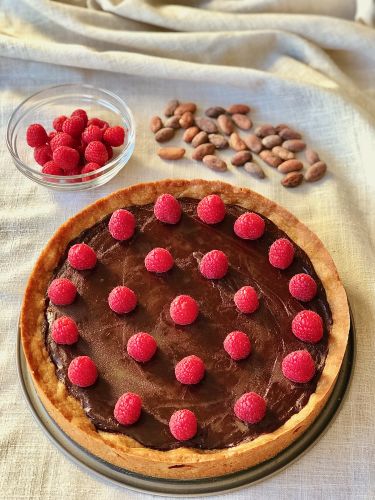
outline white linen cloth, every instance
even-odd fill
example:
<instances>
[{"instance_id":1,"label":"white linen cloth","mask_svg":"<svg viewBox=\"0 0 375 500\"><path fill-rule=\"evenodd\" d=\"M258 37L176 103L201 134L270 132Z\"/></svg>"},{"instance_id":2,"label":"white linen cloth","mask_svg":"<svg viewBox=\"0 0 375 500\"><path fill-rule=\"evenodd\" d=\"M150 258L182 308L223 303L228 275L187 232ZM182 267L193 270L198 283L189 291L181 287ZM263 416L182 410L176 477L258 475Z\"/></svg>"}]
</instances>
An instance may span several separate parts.
<instances>
[{"instance_id":1,"label":"white linen cloth","mask_svg":"<svg viewBox=\"0 0 375 500\"><path fill-rule=\"evenodd\" d=\"M369 26L373 20L372 1L325 0L320 2L280 0L204 0L167 2L146 0L69 0L64 3L41 0L0 0L0 173L0 265L1 269L0 348L0 497L7 499L118 499L136 499L148 496L113 488L81 472L54 448L33 420L21 394L16 374L15 351L18 315L25 283L39 252L59 225L83 206L125 185L168 177L219 179L254 189L285 206L319 235L333 256L348 294L356 322L358 357L349 396L335 422L318 444L289 469L262 483L228 495L231 500L258 499L323 499L344 498L366 499L375 498L375 368L375 299L375 117L375 33ZM113 181L95 190L74 194L54 192L34 184L16 171L5 146L6 123L13 109L24 98L45 86L68 82L84 82L112 90L127 101L137 118L137 142L133 159ZM259 181L235 167L225 174L214 173L187 159L167 165L155 155L156 145L148 128L149 116L160 113L168 98L197 101L202 111L206 106L245 102L252 106L254 121L286 122L299 129L330 167L325 180L290 191L280 186L278 173L267 168L267 179Z\"/></svg>"}]
</instances>

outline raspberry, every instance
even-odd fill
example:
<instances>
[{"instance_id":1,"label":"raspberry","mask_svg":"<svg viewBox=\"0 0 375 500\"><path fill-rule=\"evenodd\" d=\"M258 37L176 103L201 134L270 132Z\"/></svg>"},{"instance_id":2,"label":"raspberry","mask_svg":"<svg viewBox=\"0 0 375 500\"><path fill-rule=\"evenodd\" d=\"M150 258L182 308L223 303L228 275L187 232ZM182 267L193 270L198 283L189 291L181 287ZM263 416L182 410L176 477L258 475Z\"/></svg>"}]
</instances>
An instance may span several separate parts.
<instances>
[{"instance_id":1,"label":"raspberry","mask_svg":"<svg viewBox=\"0 0 375 500\"><path fill-rule=\"evenodd\" d=\"M48 133L48 141L50 144L50 142L57 134L57 132L56 131L52 131Z\"/></svg>"},{"instance_id":2,"label":"raspberry","mask_svg":"<svg viewBox=\"0 0 375 500\"><path fill-rule=\"evenodd\" d=\"M289 267L293 261L294 255L294 248L292 244L287 238L281 238L274 241L269 250L269 261L271 265L279 269L283 270Z\"/></svg>"},{"instance_id":3,"label":"raspberry","mask_svg":"<svg viewBox=\"0 0 375 500\"><path fill-rule=\"evenodd\" d=\"M115 127L110 127L105 130L103 134L103 140L107 142L110 146L115 147L121 146L124 142L125 136L125 131L123 127L119 126L113 126Z\"/></svg>"},{"instance_id":4,"label":"raspberry","mask_svg":"<svg viewBox=\"0 0 375 500\"><path fill-rule=\"evenodd\" d=\"M205 373L205 367L204 363L200 357L193 355L191 355L184 358L177 363L175 367L175 374L176 378L180 383L188 385L194 384L198 384L203 378Z\"/></svg>"},{"instance_id":5,"label":"raspberry","mask_svg":"<svg viewBox=\"0 0 375 500\"><path fill-rule=\"evenodd\" d=\"M60 175L60 176L64 175L64 171L59 167L52 161L49 161L45 163L42 169L42 173L54 175Z\"/></svg>"},{"instance_id":6,"label":"raspberry","mask_svg":"<svg viewBox=\"0 0 375 500\"><path fill-rule=\"evenodd\" d=\"M312 300L315 296L317 292L317 285L314 279L308 274L301 273L293 276L289 283L289 290L292 296L298 300L305 302Z\"/></svg>"},{"instance_id":7,"label":"raspberry","mask_svg":"<svg viewBox=\"0 0 375 500\"><path fill-rule=\"evenodd\" d=\"M88 121L88 117L86 111L82 109L77 109L72 112L71 117L76 116L77 116L81 117L84 123L84 125L86 125Z\"/></svg>"},{"instance_id":8,"label":"raspberry","mask_svg":"<svg viewBox=\"0 0 375 500\"><path fill-rule=\"evenodd\" d=\"M83 270L92 269L96 265L97 259L95 252L91 247L84 243L80 243L72 246L69 250L67 259L70 265L75 269L79 270Z\"/></svg>"},{"instance_id":9,"label":"raspberry","mask_svg":"<svg viewBox=\"0 0 375 500\"><path fill-rule=\"evenodd\" d=\"M226 255L222 251L218 250L212 250L203 256L199 265L199 270L203 276L209 279L218 279L223 278L226 274L228 270L228 260Z\"/></svg>"},{"instance_id":10,"label":"raspberry","mask_svg":"<svg viewBox=\"0 0 375 500\"><path fill-rule=\"evenodd\" d=\"M81 173L83 174L87 174L88 173L93 172L100 168L101 167L97 164L92 162L91 163L87 163L82 169ZM88 181L94 179L98 177L98 173L94 175L88 176L82 179L82 181Z\"/></svg>"},{"instance_id":11,"label":"raspberry","mask_svg":"<svg viewBox=\"0 0 375 500\"><path fill-rule=\"evenodd\" d=\"M52 151L50 147L51 146L47 144L34 148L34 158L37 163L42 166L43 166L48 162L52 160Z\"/></svg>"},{"instance_id":12,"label":"raspberry","mask_svg":"<svg viewBox=\"0 0 375 500\"><path fill-rule=\"evenodd\" d=\"M90 386L94 384L98 376L98 372L97 368L95 364L91 358L87 356L78 356L72 360L68 368L68 377L71 383L80 387L86 387Z\"/></svg>"},{"instance_id":13,"label":"raspberry","mask_svg":"<svg viewBox=\"0 0 375 500\"><path fill-rule=\"evenodd\" d=\"M179 203L175 197L170 194L166 193L159 196L156 201L154 207L154 212L155 216L159 221L170 224L174 224L178 223L181 217L182 212L181 207Z\"/></svg>"},{"instance_id":14,"label":"raspberry","mask_svg":"<svg viewBox=\"0 0 375 500\"><path fill-rule=\"evenodd\" d=\"M111 310L119 314L123 314L128 313L134 310L137 304L137 296L134 291L129 288L125 286L117 286L111 291L108 297L108 302Z\"/></svg>"},{"instance_id":15,"label":"raspberry","mask_svg":"<svg viewBox=\"0 0 375 500\"><path fill-rule=\"evenodd\" d=\"M96 141L91 141L87 146L85 150L85 159L89 162L93 162L98 164L102 166L107 162L108 158L108 153L105 146L102 142Z\"/></svg>"},{"instance_id":16,"label":"raspberry","mask_svg":"<svg viewBox=\"0 0 375 500\"><path fill-rule=\"evenodd\" d=\"M114 410L114 417L120 424L125 425L131 425L135 423L139 420L141 414L142 404L142 400L140 396L135 393L127 392L120 397L116 403Z\"/></svg>"},{"instance_id":17,"label":"raspberry","mask_svg":"<svg viewBox=\"0 0 375 500\"><path fill-rule=\"evenodd\" d=\"M101 141L102 139L103 133L101 129L98 126L94 125L90 125L90 126L86 128L83 132L81 137L83 142L87 144L94 141Z\"/></svg>"},{"instance_id":18,"label":"raspberry","mask_svg":"<svg viewBox=\"0 0 375 500\"><path fill-rule=\"evenodd\" d=\"M243 239L255 240L260 238L264 234L265 228L265 221L257 214L252 212L248 212L239 216L236 220L234 224L234 231L237 236Z\"/></svg>"},{"instance_id":19,"label":"raspberry","mask_svg":"<svg viewBox=\"0 0 375 500\"><path fill-rule=\"evenodd\" d=\"M240 331L233 331L227 335L223 343L225 351L229 354L232 359L238 361L246 358L250 355L251 351L251 345L250 341L248 337L244 332Z\"/></svg>"},{"instance_id":20,"label":"raspberry","mask_svg":"<svg viewBox=\"0 0 375 500\"><path fill-rule=\"evenodd\" d=\"M57 166L61 168L65 171L72 170L76 168L78 164L79 160L79 155L78 151L70 147L66 146L61 146L53 151L53 160Z\"/></svg>"},{"instance_id":21,"label":"raspberry","mask_svg":"<svg viewBox=\"0 0 375 500\"><path fill-rule=\"evenodd\" d=\"M108 144L104 144L106 148L108 155L108 159L107 161L111 160L113 156L113 151L112 147Z\"/></svg>"},{"instance_id":22,"label":"raspberry","mask_svg":"<svg viewBox=\"0 0 375 500\"><path fill-rule=\"evenodd\" d=\"M315 343L319 342L323 336L323 323L322 319L319 314L313 311L309 310L302 310L295 316L292 322L292 331L295 336L301 340L306 342Z\"/></svg>"},{"instance_id":23,"label":"raspberry","mask_svg":"<svg viewBox=\"0 0 375 500\"><path fill-rule=\"evenodd\" d=\"M82 132L85 126L84 121L80 116L73 116L69 118L68 118L63 122L62 127L62 131L72 136L73 137L79 137Z\"/></svg>"},{"instance_id":24,"label":"raspberry","mask_svg":"<svg viewBox=\"0 0 375 500\"><path fill-rule=\"evenodd\" d=\"M75 322L71 317L63 316L53 321L51 335L54 341L58 344L65 344L69 345L73 344L77 342L79 338L78 328Z\"/></svg>"},{"instance_id":25,"label":"raspberry","mask_svg":"<svg viewBox=\"0 0 375 500\"><path fill-rule=\"evenodd\" d=\"M149 252L145 258L145 265L146 269L150 272L159 273L163 273L169 271L173 267L174 263L173 257L167 249L161 248L155 248Z\"/></svg>"},{"instance_id":26,"label":"raspberry","mask_svg":"<svg viewBox=\"0 0 375 500\"><path fill-rule=\"evenodd\" d=\"M133 235L135 231L136 221L134 215L130 212L124 209L117 209L111 216L108 226L109 231L113 238L121 241L130 239Z\"/></svg>"},{"instance_id":27,"label":"raspberry","mask_svg":"<svg viewBox=\"0 0 375 500\"><path fill-rule=\"evenodd\" d=\"M61 133L56 133L56 135L52 138L50 142L50 146L52 150L53 151L59 147L61 146L65 146L72 147L73 145L73 137L68 134L64 132L59 132Z\"/></svg>"},{"instance_id":28,"label":"raspberry","mask_svg":"<svg viewBox=\"0 0 375 500\"><path fill-rule=\"evenodd\" d=\"M170 315L175 324L182 325L187 325L193 323L196 319L198 315L199 311L199 307L195 299L188 295L178 295L172 302L170 306Z\"/></svg>"},{"instance_id":29,"label":"raspberry","mask_svg":"<svg viewBox=\"0 0 375 500\"><path fill-rule=\"evenodd\" d=\"M195 414L191 411L187 409L182 409L173 413L170 419L169 424L170 431L174 438L179 441L185 441L191 439L196 435L197 431L197 420Z\"/></svg>"},{"instance_id":30,"label":"raspberry","mask_svg":"<svg viewBox=\"0 0 375 500\"><path fill-rule=\"evenodd\" d=\"M39 124L32 124L27 128L26 135L26 140L28 145L32 147L38 147L43 145L47 143L48 138L47 133L43 126Z\"/></svg>"},{"instance_id":31,"label":"raspberry","mask_svg":"<svg viewBox=\"0 0 375 500\"><path fill-rule=\"evenodd\" d=\"M285 377L293 382L301 383L305 383L310 381L313 377L315 373L315 364L313 359L309 352L305 350L299 350L290 353L283 359L282 364L282 372Z\"/></svg>"},{"instance_id":32,"label":"raspberry","mask_svg":"<svg viewBox=\"0 0 375 500\"><path fill-rule=\"evenodd\" d=\"M226 211L224 203L218 195L213 194L207 196L200 201L197 206L197 213L199 218L204 222L208 224L215 224L220 222L224 219Z\"/></svg>"},{"instance_id":33,"label":"raspberry","mask_svg":"<svg viewBox=\"0 0 375 500\"><path fill-rule=\"evenodd\" d=\"M54 129L58 132L62 132L62 126L65 121L68 118L64 115L63 115L56 117L53 121L53 125Z\"/></svg>"},{"instance_id":34,"label":"raspberry","mask_svg":"<svg viewBox=\"0 0 375 500\"><path fill-rule=\"evenodd\" d=\"M254 392L249 392L242 395L236 402L234 406L234 412L237 417L238 418L246 423L255 424L261 421L264 417L266 413L266 402L263 397Z\"/></svg>"},{"instance_id":35,"label":"raspberry","mask_svg":"<svg viewBox=\"0 0 375 500\"><path fill-rule=\"evenodd\" d=\"M127 343L127 353L135 360L139 362L148 362L154 355L157 349L157 344L154 338L149 334L145 332L139 332L130 337Z\"/></svg>"},{"instance_id":36,"label":"raspberry","mask_svg":"<svg viewBox=\"0 0 375 500\"><path fill-rule=\"evenodd\" d=\"M62 306L69 305L74 301L77 293L77 290L75 286L71 281L66 278L57 278L52 281L48 288L47 293L49 298L53 304Z\"/></svg>"},{"instance_id":37,"label":"raspberry","mask_svg":"<svg viewBox=\"0 0 375 500\"><path fill-rule=\"evenodd\" d=\"M256 292L254 288L250 286L244 286L237 291L234 296L234 300L235 304L240 311L247 314L252 313L258 309L259 305L259 300Z\"/></svg>"},{"instance_id":38,"label":"raspberry","mask_svg":"<svg viewBox=\"0 0 375 500\"><path fill-rule=\"evenodd\" d=\"M98 126L102 131L103 133L109 126L108 122L105 121L98 118L91 118L93 119L89 119L87 123L87 127L91 126L92 125Z\"/></svg>"}]
</instances>

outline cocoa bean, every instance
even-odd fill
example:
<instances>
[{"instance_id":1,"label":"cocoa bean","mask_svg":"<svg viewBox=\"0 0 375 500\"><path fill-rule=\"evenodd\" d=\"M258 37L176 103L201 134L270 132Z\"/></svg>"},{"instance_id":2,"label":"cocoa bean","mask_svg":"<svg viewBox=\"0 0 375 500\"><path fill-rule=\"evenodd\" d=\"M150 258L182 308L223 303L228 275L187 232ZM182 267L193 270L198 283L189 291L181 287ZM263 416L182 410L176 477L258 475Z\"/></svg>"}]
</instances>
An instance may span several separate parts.
<instances>
[{"instance_id":1,"label":"cocoa bean","mask_svg":"<svg viewBox=\"0 0 375 500\"><path fill-rule=\"evenodd\" d=\"M265 175L263 169L257 164L253 162L246 162L244 166L245 171L258 178L261 179L265 178Z\"/></svg>"},{"instance_id":2,"label":"cocoa bean","mask_svg":"<svg viewBox=\"0 0 375 500\"><path fill-rule=\"evenodd\" d=\"M293 188L296 187L302 183L303 179L303 174L300 172L291 172L286 175L285 175L281 181L281 184L285 187L289 188Z\"/></svg>"},{"instance_id":3,"label":"cocoa bean","mask_svg":"<svg viewBox=\"0 0 375 500\"><path fill-rule=\"evenodd\" d=\"M208 135L206 132L202 131L199 131L192 140L191 145L195 148L203 144L208 142Z\"/></svg>"},{"instance_id":4,"label":"cocoa bean","mask_svg":"<svg viewBox=\"0 0 375 500\"><path fill-rule=\"evenodd\" d=\"M232 104L232 105L228 107L227 112L232 115L235 114L246 114L250 112L250 108L248 105L244 104Z\"/></svg>"},{"instance_id":5,"label":"cocoa bean","mask_svg":"<svg viewBox=\"0 0 375 500\"><path fill-rule=\"evenodd\" d=\"M177 116L181 117L184 113L188 111L192 113L195 113L196 109L196 104L192 102L184 102L186 103L182 103L177 106L174 112L174 115Z\"/></svg>"},{"instance_id":6,"label":"cocoa bean","mask_svg":"<svg viewBox=\"0 0 375 500\"><path fill-rule=\"evenodd\" d=\"M232 165L237 166L242 166L246 163L251 161L252 159L252 154L250 151L244 150L243 151L239 151L232 157L231 161Z\"/></svg>"},{"instance_id":7,"label":"cocoa bean","mask_svg":"<svg viewBox=\"0 0 375 500\"><path fill-rule=\"evenodd\" d=\"M173 138L173 137L175 133L175 129L174 129L170 127L166 127L161 129L155 134L155 140L158 142L165 142Z\"/></svg>"},{"instance_id":8,"label":"cocoa bean","mask_svg":"<svg viewBox=\"0 0 375 500\"><path fill-rule=\"evenodd\" d=\"M305 153L305 157L308 163L311 165L320 161L320 159L318 153L310 148L306 148Z\"/></svg>"},{"instance_id":9,"label":"cocoa bean","mask_svg":"<svg viewBox=\"0 0 375 500\"><path fill-rule=\"evenodd\" d=\"M180 129L179 119L180 118L176 116L172 116L165 121L165 127L170 127L177 130L178 129Z\"/></svg>"},{"instance_id":10,"label":"cocoa bean","mask_svg":"<svg viewBox=\"0 0 375 500\"><path fill-rule=\"evenodd\" d=\"M192 113L188 111L181 116L179 120L179 124L181 127L182 128L186 129L190 127L194 124L194 117Z\"/></svg>"},{"instance_id":11,"label":"cocoa bean","mask_svg":"<svg viewBox=\"0 0 375 500\"><path fill-rule=\"evenodd\" d=\"M266 148L270 149L281 144L282 140L278 135L274 134L273 135L269 135L265 137L262 139L262 143Z\"/></svg>"},{"instance_id":12,"label":"cocoa bean","mask_svg":"<svg viewBox=\"0 0 375 500\"><path fill-rule=\"evenodd\" d=\"M209 134L208 136L209 142L215 145L216 149L224 149L228 147L229 146L228 141L225 137L220 134Z\"/></svg>"},{"instance_id":13,"label":"cocoa bean","mask_svg":"<svg viewBox=\"0 0 375 500\"><path fill-rule=\"evenodd\" d=\"M203 161L204 164L211 169L216 171L223 172L227 170L227 164L223 160L218 157L214 155L209 154L209 155L204 156Z\"/></svg>"},{"instance_id":14,"label":"cocoa bean","mask_svg":"<svg viewBox=\"0 0 375 500\"><path fill-rule=\"evenodd\" d=\"M275 128L276 133L279 133L282 129L287 128L288 128L290 127L286 124L282 123L283 124L278 124Z\"/></svg>"},{"instance_id":15,"label":"cocoa bean","mask_svg":"<svg viewBox=\"0 0 375 500\"><path fill-rule=\"evenodd\" d=\"M177 160L181 159L184 155L185 154L185 150L184 148L174 147L163 147L165 148L160 148L157 152L158 156L163 159L166 160Z\"/></svg>"},{"instance_id":16,"label":"cocoa bean","mask_svg":"<svg viewBox=\"0 0 375 500\"><path fill-rule=\"evenodd\" d=\"M150 130L154 133L155 133L162 128L163 128L163 123L160 117L158 116L153 116L150 121Z\"/></svg>"},{"instance_id":17,"label":"cocoa bean","mask_svg":"<svg viewBox=\"0 0 375 500\"><path fill-rule=\"evenodd\" d=\"M284 160L294 159L295 157L294 153L289 151L281 146L276 146L272 148L272 153Z\"/></svg>"},{"instance_id":18,"label":"cocoa bean","mask_svg":"<svg viewBox=\"0 0 375 500\"><path fill-rule=\"evenodd\" d=\"M325 174L327 170L327 166L325 162L322 161L318 161L312 165L308 168L305 174L305 180L308 182L315 182L321 179Z\"/></svg>"},{"instance_id":19,"label":"cocoa bean","mask_svg":"<svg viewBox=\"0 0 375 500\"><path fill-rule=\"evenodd\" d=\"M193 139L199 132L199 128L195 126L190 126L192 127L187 128L184 133L183 136L183 140L188 143L191 143Z\"/></svg>"},{"instance_id":20,"label":"cocoa bean","mask_svg":"<svg viewBox=\"0 0 375 500\"><path fill-rule=\"evenodd\" d=\"M255 131L255 135L261 138L263 138L270 135L274 135L276 132L274 127L270 124L264 124L257 127L256 127Z\"/></svg>"},{"instance_id":21,"label":"cocoa bean","mask_svg":"<svg viewBox=\"0 0 375 500\"><path fill-rule=\"evenodd\" d=\"M240 151L248 149L247 148L246 144L244 142L236 132L235 132L230 135L229 143L230 147L236 151Z\"/></svg>"},{"instance_id":22,"label":"cocoa bean","mask_svg":"<svg viewBox=\"0 0 375 500\"><path fill-rule=\"evenodd\" d=\"M252 121L247 116L243 114L236 113L232 115L232 119L235 124L240 128L244 130L249 130L252 126Z\"/></svg>"},{"instance_id":23,"label":"cocoa bean","mask_svg":"<svg viewBox=\"0 0 375 500\"><path fill-rule=\"evenodd\" d=\"M175 99L173 99L168 102L164 110L164 115L167 117L169 117L173 115L175 111L179 104L179 101Z\"/></svg>"},{"instance_id":24,"label":"cocoa bean","mask_svg":"<svg viewBox=\"0 0 375 500\"><path fill-rule=\"evenodd\" d=\"M205 143L200 145L193 151L192 158L193 159L197 161L202 161L205 156L209 155L213 155L215 151L215 147L213 144L209 143Z\"/></svg>"},{"instance_id":25,"label":"cocoa bean","mask_svg":"<svg viewBox=\"0 0 375 500\"><path fill-rule=\"evenodd\" d=\"M210 134L212 133L216 133L218 130L215 122L209 118L205 117L197 117L195 120L196 125L202 130Z\"/></svg>"},{"instance_id":26,"label":"cocoa bean","mask_svg":"<svg viewBox=\"0 0 375 500\"><path fill-rule=\"evenodd\" d=\"M268 150L264 150L259 153L260 158L264 161L269 165L275 168L276 168L282 163L282 159L272 153L272 152Z\"/></svg>"},{"instance_id":27,"label":"cocoa bean","mask_svg":"<svg viewBox=\"0 0 375 500\"><path fill-rule=\"evenodd\" d=\"M282 139L282 140L301 139L301 134L292 129L288 127L284 128L279 131L279 135Z\"/></svg>"},{"instance_id":28,"label":"cocoa bean","mask_svg":"<svg viewBox=\"0 0 375 500\"><path fill-rule=\"evenodd\" d=\"M304 142L301 140L295 139L291 139L293 140L287 140L282 143L282 146L286 149L293 152L299 152L303 150L306 146L305 142Z\"/></svg>"},{"instance_id":29,"label":"cocoa bean","mask_svg":"<svg viewBox=\"0 0 375 500\"><path fill-rule=\"evenodd\" d=\"M226 113L225 109L219 106L214 106L216 107L211 107L205 110L206 117L207 116L211 118L217 118L219 115L224 114Z\"/></svg>"},{"instance_id":30,"label":"cocoa bean","mask_svg":"<svg viewBox=\"0 0 375 500\"><path fill-rule=\"evenodd\" d=\"M243 136L243 140L249 149L253 152L257 154L262 150L263 146L261 141L255 134L251 134L244 137Z\"/></svg>"},{"instance_id":31,"label":"cocoa bean","mask_svg":"<svg viewBox=\"0 0 375 500\"><path fill-rule=\"evenodd\" d=\"M220 129L225 135L229 135L234 132L234 124L232 120L228 115L224 114L218 116L217 122Z\"/></svg>"},{"instance_id":32,"label":"cocoa bean","mask_svg":"<svg viewBox=\"0 0 375 500\"><path fill-rule=\"evenodd\" d=\"M296 159L289 159L280 164L277 168L280 173L286 174L291 172L298 171L303 169L303 163L300 161Z\"/></svg>"}]
</instances>

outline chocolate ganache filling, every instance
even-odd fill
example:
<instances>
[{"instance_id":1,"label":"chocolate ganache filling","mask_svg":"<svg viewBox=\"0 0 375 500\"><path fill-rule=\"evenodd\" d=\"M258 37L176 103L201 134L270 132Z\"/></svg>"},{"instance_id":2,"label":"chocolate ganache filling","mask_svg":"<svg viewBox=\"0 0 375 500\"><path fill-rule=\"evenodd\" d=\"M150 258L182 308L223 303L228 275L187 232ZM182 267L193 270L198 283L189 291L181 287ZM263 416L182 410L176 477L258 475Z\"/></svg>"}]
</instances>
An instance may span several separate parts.
<instances>
[{"instance_id":1,"label":"chocolate ganache filling","mask_svg":"<svg viewBox=\"0 0 375 500\"><path fill-rule=\"evenodd\" d=\"M60 307L46 301L46 345L56 368L57 375L73 396L79 400L96 429L126 434L147 447L166 450L182 446L171 434L168 425L170 417L176 409L188 408L194 412L198 421L198 431L195 437L182 445L208 450L230 447L275 430L306 405L317 384L325 363L331 314L324 289L307 255L295 244L295 257L291 267L282 271L271 266L268 260L268 250L273 241L287 235L267 218L265 233L259 240L251 241L242 240L233 233L233 225L237 217L247 210L237 206L228 206L224 222L210 226L200 221L196 214L197 200L183 197L180 201L183 212L180 222L175 225L163 224L155 218L152 205L126 207L136 216L137 226L135 235L129 241L117 242L107 230L109 216L84 232L69 245L84 241L95 250L98 260L96 267L88 271L77 271L67 263L65 254L53 276L70 278L77 287L78 296L72 305ZM281 370L282 359L289 353L300 349L308 349L316 363L316 376L306 384L293 383L284 377ZM296 339L291 330L291 321L297 313L306 308L316 311L323 319L324 337L318 344L308 344ZM242 394L251 391L261 394L267 402L267 411L263 421L254 425L246 424L235 417L233 405ZM69 363L78 355L88 355L94 360L99 372L97 382L91 387L81 388L71 384L67 375ZM179 294L189 294L199 302L200 312L197 320L189 326L175 326L169 315L170 302ZM113 412L117 399L127 391L138 393L143 401L141 417L133 426L123 426L114 419ZM201 357L206 367L205 377L199 384L190 386L182 385L176 380L174 368L178 361L192 353ZM156 339L158 348L155 356L147 363L137 363L125 352L128 338L140 331L148 332ZM208 280L201 275L198 268L201 257L212 249L222 250L228 257L230 267L226 276L219 280ZM117 285L125 285L136 291L139 305L130 314L118 315L109 308L107 299L111 290ZM58 345L51 339L51 326L54 320L63 315L71 316L77 324L81 336L75 345ZM307 304L294 299L289 293L288 282L293 275L302 272L312 275L318 285L318 294ZM222 346L227 333L238 329L249 335L253 350L248 358L238 362L231 359ZM155 247L166 247L174 257L175 265L169 272L159 275L146 271L143 258ZM240 314L233 302L234 293L244 285L253 285L259 296L260 308L252 314Z\"/></svg>"}]
</instances>

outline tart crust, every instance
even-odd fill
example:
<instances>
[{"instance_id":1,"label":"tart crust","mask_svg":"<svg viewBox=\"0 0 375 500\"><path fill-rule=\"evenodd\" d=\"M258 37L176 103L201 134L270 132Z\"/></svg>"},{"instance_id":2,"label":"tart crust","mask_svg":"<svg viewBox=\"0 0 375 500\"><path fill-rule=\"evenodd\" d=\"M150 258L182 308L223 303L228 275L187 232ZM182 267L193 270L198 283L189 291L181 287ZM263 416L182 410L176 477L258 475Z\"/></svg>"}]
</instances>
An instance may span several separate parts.
<instances>
[{"instance_id":1,"label":"tart crust","mask_svg":"<svg viewBox=\"0 0 375 500\"><path fill-rule=\"evenodd\" d=\"M274 456L288 446L308 428L323 408L333 388L341 366L347 343L349 328L349 313L346 294L331 257L319 238L285 209L268 199L250 190L217 181L197 180L166 180L135 185L118 191L90 205L64 223L49 241L35 264L26 288L20 317L21 339L28 366L40 399L51 416L66 434L91 453L119 467L149 476L178 479L193 479L219 476L238 471L255 465ZM318 382L316 390L302 410L295 414L274 432L262 435L253 440L230 448L214 450L201 450L183 447L167 451L159 451L145 447L127 435L97 431L85 413L79 401L69 394L64 384L59 381L55 373L55 367L46 349L43 329L46 291L53 273L71 240L118 208L152 203L161 194L168 192L177 197L190 197L200 199L209 194L218 193L226 204L236 204L259 213L268 218L287 234L309 257L325 289L332 316L332 325L328 341L328 352L324 369Z\"/></svg>"}]
</instances>

